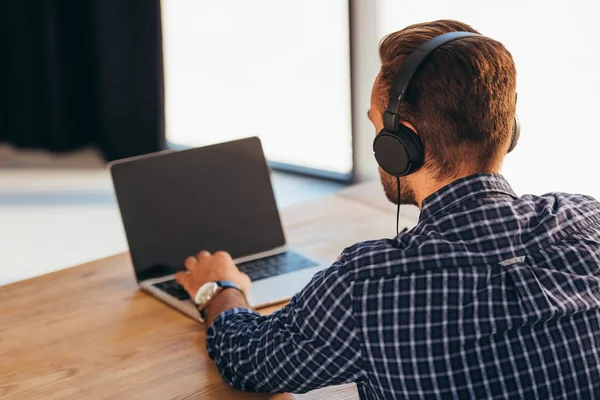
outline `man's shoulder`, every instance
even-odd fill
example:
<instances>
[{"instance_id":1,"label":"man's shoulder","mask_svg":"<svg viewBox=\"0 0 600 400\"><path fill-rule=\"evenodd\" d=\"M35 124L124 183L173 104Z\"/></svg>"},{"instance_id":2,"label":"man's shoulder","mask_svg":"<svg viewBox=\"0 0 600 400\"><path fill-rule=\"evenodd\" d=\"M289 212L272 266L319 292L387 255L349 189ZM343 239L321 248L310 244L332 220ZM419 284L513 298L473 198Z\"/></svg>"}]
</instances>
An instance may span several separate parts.
<instances>
[{"instance_id":1,"label":"man's shoulder","mask_svg":"<svg viewBox=\"0 0 600 400\"><path fill-rule=\"evenodd\" d=\"M392 239L381 239L358 242L344 249L341 255L338 268L349 280L361 280L392 275L409 275L435 269L496 264L508 259L549 245L573 233L591 226L600 226L600 203L591 196L558 192L537 195L526 195L505 203L484 203L475 205L475 209L456 210L452 215L444 215L416 226ZM472 221L463 225L456 225L462 214L469 214L472 220L473 212L480 212L484 220ZM448 224L448 218L454 219L455 224ZM490 213L490 206L499 212ZM491 221L485 222L485 217L492 217ZM485 223L488 229L480 229Z\"/></svg>"},{"instance_id":2,"label":"man's shoulder","mask_svg":"<svg viewBox=\"0 0 600 400\"><path fill-rule=\"evenodd\" d=\"M382 251L389 249L394 248L394 239L385 238L379 239L369 240L358 242L348 247L343 250L340 256L340 261L348 261L357 259L362 257L373 252Z\"/></svg>"},{"instance_id":3,"label":"man's shoulder","mask_svg":"<svg viewBox=\"0 0 600 400\"><path fill-rule=\"evenodd\" d=\"M527 194L517 198L517 203L522 202L546 202L555 203L558 205L566 206L575 205L587 205L593 208L600 208L600 202L592 196L583 194L562 192L550 192L540 195Z\"/></svg>"},{"instance_id":4,"label":"man's shoulder","mask_svg":"<svg viewBox=\"0 0 600 400\"><path fill-rule=\"evenodd\" d=\"M340 257L340 270L351 280L360 280L365 278L377 276L391 268L395 269L397 273L409 273L412 271L406 270L398 270L399 264L408 265L404 261L411 259L410 255L407 251L406 243L416 239L416 235L405 232L392 239L388 238L364 241L356 243L344 249Z\"/></svg>"},{"instance_id":5,"label":"man's shoulder","mask_svg":"<svg viewBox=\"0 0 600 400\"><path fill-rule=\"evenodd\" d=\"M542 234L541 230L548 232L550 242L591 226L600 226L600 203L593 196L560 192L551 192L540 196L532 195L525 195L517 199L512 206L515 213L515 218L521 221L522 229L529 228L531 234Z\"/></svg>"}]
</instances>

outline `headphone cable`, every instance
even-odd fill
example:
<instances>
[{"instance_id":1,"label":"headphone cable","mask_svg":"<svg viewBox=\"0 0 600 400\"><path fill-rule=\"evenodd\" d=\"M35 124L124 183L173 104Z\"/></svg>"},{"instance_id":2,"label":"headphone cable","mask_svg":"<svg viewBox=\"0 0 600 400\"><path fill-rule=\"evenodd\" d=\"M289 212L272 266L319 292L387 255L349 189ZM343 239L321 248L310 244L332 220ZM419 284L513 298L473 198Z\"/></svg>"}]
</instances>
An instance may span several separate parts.
<instances>
[{"instance_id":1,"label":"headphone cable","mask_svg":"<svg viewBox=\"0 0 600 400\"><path fill-rule=\"evenodd\" d=\"M396 177L397 179L397 206L396 225L396 229L397 237L399 234L399 222L400 202L400 197L401 193L400 184L400 177Z\"/></svg>"}]
</instances>

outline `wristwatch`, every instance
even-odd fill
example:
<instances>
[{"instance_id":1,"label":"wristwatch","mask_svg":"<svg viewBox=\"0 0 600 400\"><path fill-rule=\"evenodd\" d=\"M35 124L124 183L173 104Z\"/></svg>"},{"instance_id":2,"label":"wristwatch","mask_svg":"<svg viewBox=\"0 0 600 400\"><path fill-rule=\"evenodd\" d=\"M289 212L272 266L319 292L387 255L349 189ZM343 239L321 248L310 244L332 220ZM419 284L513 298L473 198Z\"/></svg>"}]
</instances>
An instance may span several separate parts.
<instances>
[{"instance_id":1,"label":"wristwatch","mask_svg":"<svg viewBox=\"0 0 600 400\"><path fill-rule=\"evenodd\" d=\"M197 292L194 299L195 303L200 315L200 321L203 322L205 321L205 310L208 305L223 291L227 289L236 289L242 292L242 289L236 283L228 281L216 281L214 282L208 282L201 286Z\"/></svg>"}]
</instances>

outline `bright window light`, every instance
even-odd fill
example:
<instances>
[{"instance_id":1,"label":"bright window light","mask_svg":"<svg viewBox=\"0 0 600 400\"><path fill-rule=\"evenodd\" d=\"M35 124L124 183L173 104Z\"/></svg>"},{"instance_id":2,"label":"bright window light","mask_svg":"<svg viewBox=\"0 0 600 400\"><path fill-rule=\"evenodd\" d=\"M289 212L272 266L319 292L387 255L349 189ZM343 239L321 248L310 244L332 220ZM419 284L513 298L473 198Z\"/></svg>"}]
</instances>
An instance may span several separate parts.
<instances>
[{"instance_id":1,"label":"bright window light","mask_svg":"<svg viewBox=\"0 0 600 400\"><path fill-rule=\"evenodd\" d=\"M399 2L395 0L377 0L378 32L380 37L411 24L439 19L455 19L469 24L482 33L502 42L513 55L517 69L518 102L517 109L522 128L519 145L505 160L503 171L518 194L560 191L589 194L600 199L600 185L597 152L600 134L597 116L600 109L600 76L598 72L597 15L595 2L572 2L552 1L542 2L509 0L493 2L469 0L447 1L435 0L428 2L426 7L417 2Z\"/></svg>"},{"instance_id":2,"label":"bright window light","mask_svg":"<svg viewBox=\"0 0 600 400\"><path fill-rule=\"evenodd\" d=\"M267 157L272 161L346 174L352 170L350 72L348 0L311 0L297 1L265 0L258 1L236 0L164 0L162 4L165 77L167 138L171 143L198 146L254 135L261 137Z\"/></svg>"}]
</instances>

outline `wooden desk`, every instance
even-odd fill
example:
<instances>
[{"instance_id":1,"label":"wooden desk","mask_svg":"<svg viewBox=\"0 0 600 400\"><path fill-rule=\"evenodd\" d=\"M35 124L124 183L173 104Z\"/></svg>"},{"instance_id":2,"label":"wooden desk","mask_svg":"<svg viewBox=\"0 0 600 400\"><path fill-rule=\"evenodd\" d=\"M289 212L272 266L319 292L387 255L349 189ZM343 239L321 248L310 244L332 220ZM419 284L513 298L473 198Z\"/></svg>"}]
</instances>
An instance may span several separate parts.
<instances>
[{"instance_id":1,"label":"wooden desk","mask_svg":"<svg viewBox=\"0 0 600 400\"><path fill-rule=\"evenodd\" d=\"M354 185L339 191L336 195L357 201L363 204L380 210L384 212L393 213L394 216L396 212L396 206L387 199L382 188L381 181L369 181ZM406 206L402 205L400 215L400 227L406 227L411 228L417 223L420 212L416 206Z\"/></svg>"},{"instance_id":2,"label":"wooden desk","mask_svg":"<svg viewBox=\"0 0 600 400\"><path fill-rule=\"evenodd\" d=\"M138 291L128 255L122 254L0 288L0 398L5 399L214 399L357 399L355 384L326 388L303 395L277 395L244 393L231 388L223 382L206 352L204 328L150 296ZM288 239L292 246L321 259L334 261L344 247L362 240L393 235L393 218L391 214L346 197L337 195L288 209L282 213ZM262 311L271 313L274 307Z\"/></svg>"}]
</instances>

